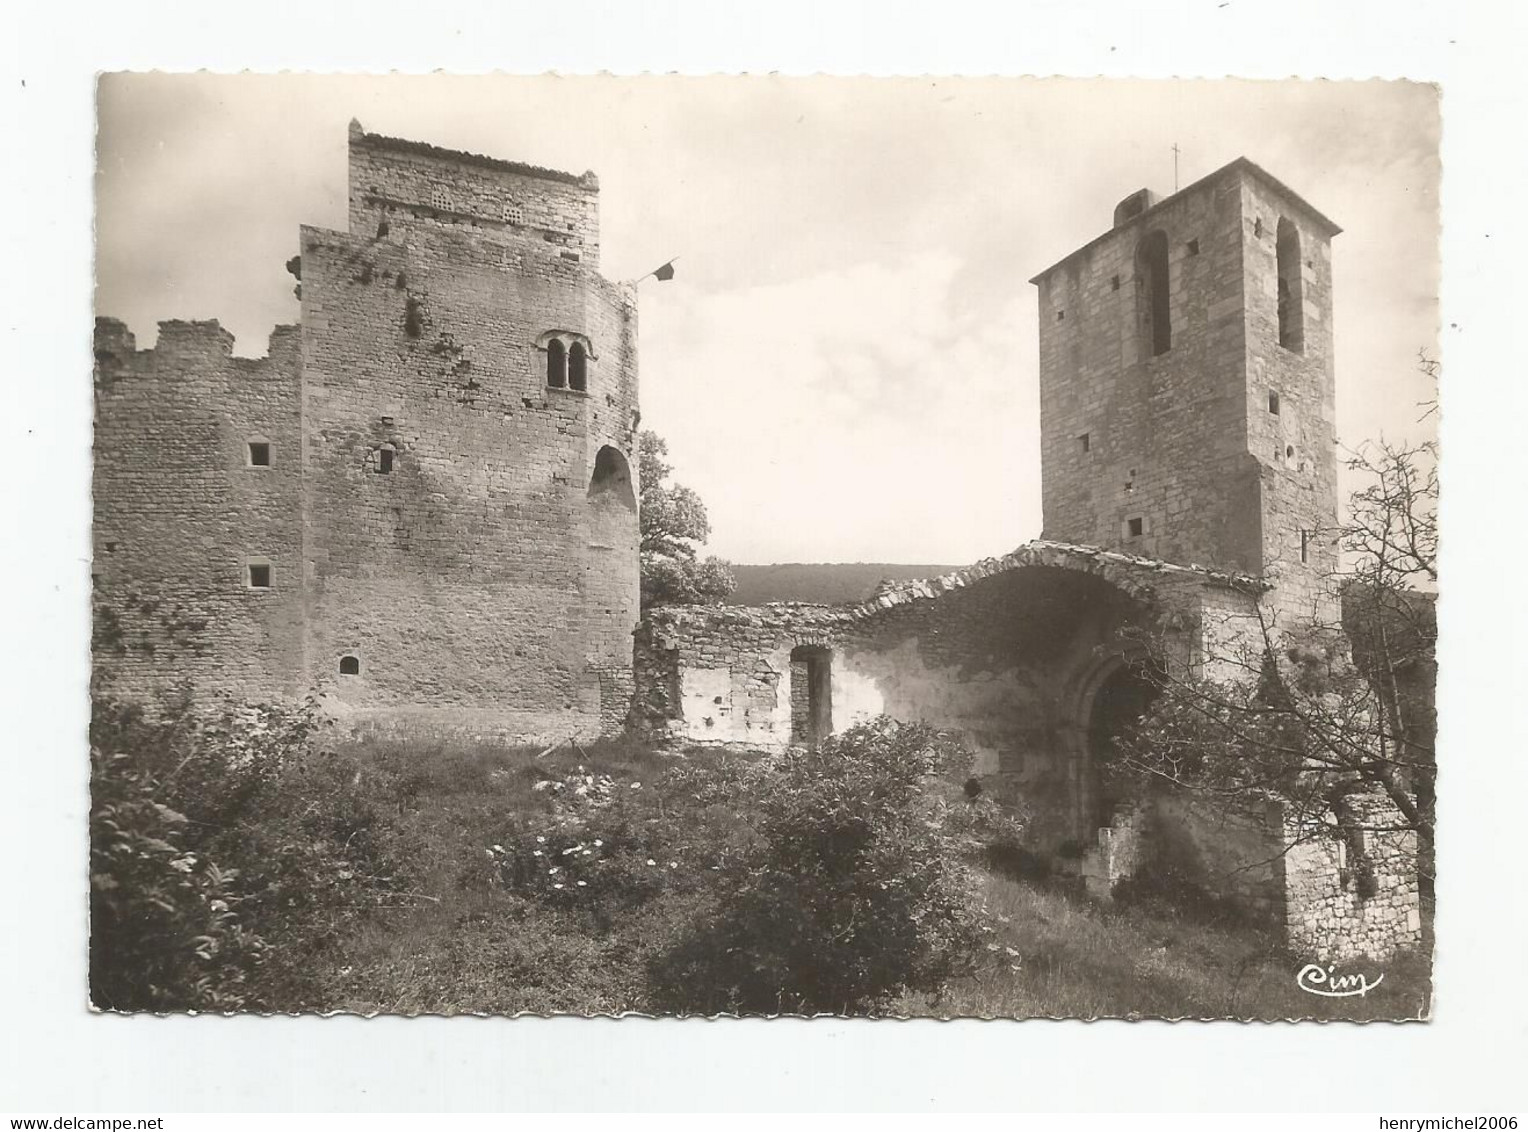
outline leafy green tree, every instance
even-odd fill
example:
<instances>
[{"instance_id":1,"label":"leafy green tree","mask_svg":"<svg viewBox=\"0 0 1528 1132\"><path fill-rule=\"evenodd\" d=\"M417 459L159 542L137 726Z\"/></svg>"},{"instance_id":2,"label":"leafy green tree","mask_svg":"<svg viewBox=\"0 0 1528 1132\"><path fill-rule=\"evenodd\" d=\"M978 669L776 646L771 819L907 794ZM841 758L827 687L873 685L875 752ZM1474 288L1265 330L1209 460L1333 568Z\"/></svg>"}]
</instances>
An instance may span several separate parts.
<instances>
[{"instance_id":1,"label":"leafy green tree","mask_svg":"<svg viewBox=\"0 0 1528 1132\"><path fill-rule=\"evenodd\" d=\"M728 562L711 555L700 561L697 549L708 539L710 528L705 506L696 492L685 486L666 482L671 472L665 440L646 429L639 436L641 598L643 607L665 604L703 604L723 601L737 585Z\"/></svg>"}]
</instances>

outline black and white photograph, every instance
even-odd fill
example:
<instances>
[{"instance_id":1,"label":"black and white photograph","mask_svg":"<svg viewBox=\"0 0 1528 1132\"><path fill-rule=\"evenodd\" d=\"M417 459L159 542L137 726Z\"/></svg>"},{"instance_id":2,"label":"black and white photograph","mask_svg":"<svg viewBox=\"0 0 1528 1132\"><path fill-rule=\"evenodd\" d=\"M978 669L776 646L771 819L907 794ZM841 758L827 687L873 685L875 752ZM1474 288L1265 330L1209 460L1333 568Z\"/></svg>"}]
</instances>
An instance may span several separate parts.
<instances>
[{"instance_id":1,"label":"black and white photograph","mask_svg":"<svg viewBox=\"0 0 1528 1132\"><path fill-rule=\"evenodd\" d=\"M1428 1017L1434 897L1439 101L1430 84L1027 79L517 78L108 74L99 79L94 463L90 1002L98 1011L1394 1020Z\"/></svg>"},{"instance_id":2,"label":"black and white photograph","mask_svg":"<svg viewBox=\"0 0 1528 1132\"><path fill-rule=\"evenodd\" d=\"M1528 18L1507 6L1236 0L1167 3L613 0L245 5L55 3L18 9L0 40L7 133L0 589L5 596L0 1125L82 1132L298 1127L504 1127L513 1114L666 1113L675 1126L757 1113L998 1115L1005 1127L1510 1132L1525 1115L1528 905L1522 897L1524 550L1514 428L1528 410L1519 356L1528 95L1513 57Z\"/></svg>"}]
</instances>

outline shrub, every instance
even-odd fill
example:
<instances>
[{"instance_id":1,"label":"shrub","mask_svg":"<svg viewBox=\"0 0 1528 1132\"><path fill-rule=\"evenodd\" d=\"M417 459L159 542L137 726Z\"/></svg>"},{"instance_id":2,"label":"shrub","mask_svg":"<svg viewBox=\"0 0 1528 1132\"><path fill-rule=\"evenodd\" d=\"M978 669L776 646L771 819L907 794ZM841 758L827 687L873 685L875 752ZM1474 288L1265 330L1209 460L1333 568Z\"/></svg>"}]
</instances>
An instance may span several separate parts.
<instances>
[{"instance_id":1,"label":"shrub","mask_svg":"<svg viewBox=\"0 0 1528 1132\"><path fill-rule=\"evenodd\" d=\"M948 979L973 969L983 951L984 924L973 874L963 858L968 833L953 827L949 784L963 779L967 754L926 725L902 725L883 717L828 740L815 750L791 752L747 777L748 819L756 839L724 859L718 870L716 917L652 963L651 990L661 1008L683 1012L800 1013L871 1013L905 991L937 992Z\"/></svg>"},{"instance_id":2,"label":"shrub","mask_svg":"<svg viewBox=\"0 0 1528 1132\"><path fill-rule=\"evenodd\" d=\"M127 1010L238 1009L300 1002L312 956L409 880L407 848L377 802L395 792L371 767L323 749L315 741L320 724L313 707L242 706L201 718L168 703L151 721L141 711L98 697L92 719L92 990L98 1005Z\"/></svg>"},{"instance_id":3,"label":"shrub","mask_svg":"<svg viewBox=\"0 0 1528 1132\"><path fill-rule=\"evenodd\" d=\"M261 959L264 942L241 926L238 915L239 896L233 886L237 873L186 847L187 817L155 799L157 783L151 774L133 767L129 755L93 749L90 873L91 898L90 983L92 1002L101 1009L131 1011L205 1010L234 1011L247 1005L247 978Z\"/></svg>"}]
</instances>

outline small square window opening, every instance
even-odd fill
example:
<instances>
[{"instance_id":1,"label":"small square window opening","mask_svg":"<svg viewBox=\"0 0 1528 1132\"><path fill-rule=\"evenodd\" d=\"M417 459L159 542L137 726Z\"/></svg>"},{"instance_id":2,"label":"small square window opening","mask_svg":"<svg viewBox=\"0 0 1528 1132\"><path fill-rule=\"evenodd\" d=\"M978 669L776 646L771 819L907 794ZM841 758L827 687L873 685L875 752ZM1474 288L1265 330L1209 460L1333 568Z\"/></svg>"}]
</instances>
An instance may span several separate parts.
<instances>
[{"instance_id":1,"label":"small square window opening","mask_svg":"<svg viewBox=\"0 0 1528 1132\"><path fill-rule=\"evenodd\" d=\"M1187 242L1187 255L1191 257L1198 256L1200 249L1198 239L1194 239Z\"/></svg>"},{"instance_id":2,"label":"small square window opening","mask_svg":"<svg viewBox=\"0 0 1528 1132\"><path fill-rule=\"evenodd\" d=\"M250 563L248 567L248 586L253 589L271 589L271 568L269 564Z\"/></svg>"},{"instance_id":3,"label":"small square window opening","mask_svg":"<svg viewBox=\"0 0 1528 1132\"><path fill-rule=\"evenodd\" d=\"M1128 519L1128 532L1130 537L1140 537L1143 533L1143 519L1138 517Z\"/></svg>"},{"instance_id":4,"label":"small square window opening","mask_svg":"<svg viewBox=\"0 0 1528 1132\"><path fill-rule=\"evenodd\" d=\"M360 663L358 657L351 655L341 656L339 663L339 674L352 676L359 675L360 669Z\"/></svg>"},{"instance_id":5,"label":"small square window opening","mask_svg":"<svg viewBox=\"0 0 1528 1132\"><path fill-rule=\"evenodd\" d=\"M393 470L394 458L394 451L389 448L383 448L378 450L378 471L382 474L389 474Z\"/></svg>"},{"instance_id":6,"label":"small square window opening","mask_svg":"<svg viewBox=\"0 0 1528 1132\"><path fill-rule=\"evenodd\" d=\"M1079 448L1082 453L1086 453L1090 452L1091 443L1090 440L1090 434L1084 433L1078 437Z\"/></svg>"},{"instance_id":7,"label":"small square window opening","mask_svg":"<svg viewBox=\"0 0 1528 1132\"><path fill-rule=\"evenodd\" d=\"M252 467L269 467L271 463L271 455L270 444L266 442L253 442L248 442L248 465Z\"/></svg>"}]
</instances>

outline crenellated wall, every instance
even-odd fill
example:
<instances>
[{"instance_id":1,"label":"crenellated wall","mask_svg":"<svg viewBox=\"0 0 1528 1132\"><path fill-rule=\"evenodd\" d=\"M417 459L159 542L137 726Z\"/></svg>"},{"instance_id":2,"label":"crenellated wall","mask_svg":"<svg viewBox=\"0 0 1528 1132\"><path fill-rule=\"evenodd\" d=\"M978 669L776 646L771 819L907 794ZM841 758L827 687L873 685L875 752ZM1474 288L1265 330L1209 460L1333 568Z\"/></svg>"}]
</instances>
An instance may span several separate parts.
<instances>
[{"instance_id":1,"label":"crenellated wall","mask_svg":"<svg viewBox=\"0 0 1528 1132\"><path fill-rule=\"evenodd\" d=\"M95 637L100 673L109 675L118 694L149 701L184 687L199 697L226 695L241 699L273 699L298 695L305 686L301 586L300 352L296 327L276 327L265 358L233 357L233 336L216 322L161 322L157 348L141 351L123 323L102 317L95 325L96 398L92 568L97 610ZM252 588L248 572L250 562L274 563L270 588ZM269 466L250 464L251 442L268 444Z\"/></svg>"},{"instance_id":2,"label":"crenellated wall","mask_svg":"<svg viewBox=\"0 0 1528 1132\"><path fill-rule=\"evenodd\" d=\"M193 680L250 700L317 692L332 712L360 727L457 732L535 742L619 730L630 711L632 638L639 602L635 451L638 405L635 290L599 276L596 180L367 134L351 125L351 230L300 230L301 327L279 329L267 360L232 358L232 337L214 323L164 323L157 349L137 352L122 326L104 320L98 334L97 547L98 577L129 639L119 664L125 686ZM194 627L201 659L190 665L160 620L172 614L183 637ZM549 343L579 350L582 366L549 372ZM247 441L261 437L271 466L247 467ZM252 586L248 566L257 559L265 571Z\"/></svg>"}]
</instances>

